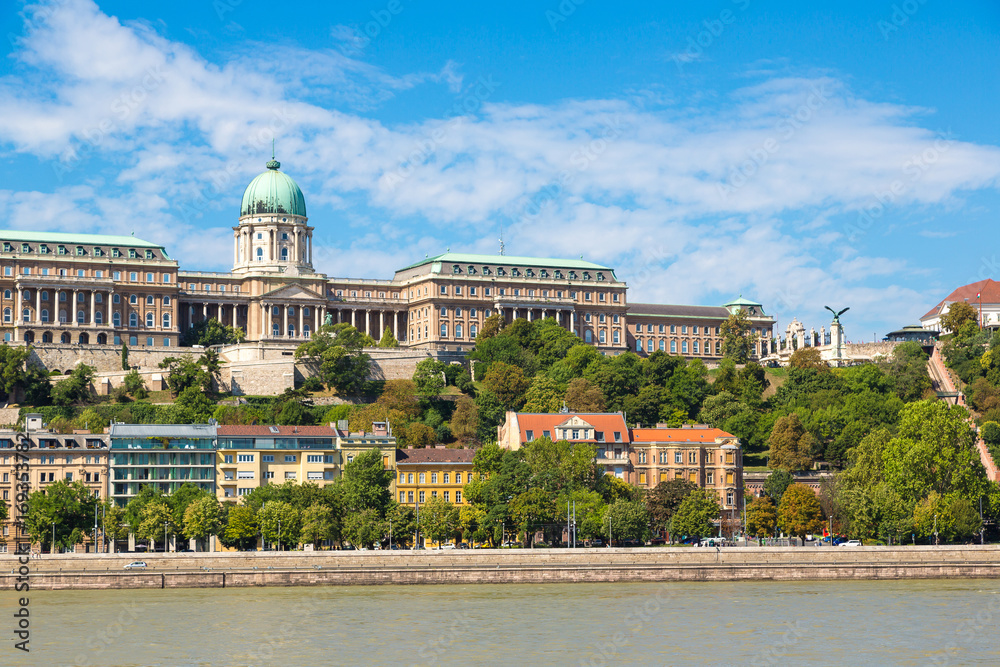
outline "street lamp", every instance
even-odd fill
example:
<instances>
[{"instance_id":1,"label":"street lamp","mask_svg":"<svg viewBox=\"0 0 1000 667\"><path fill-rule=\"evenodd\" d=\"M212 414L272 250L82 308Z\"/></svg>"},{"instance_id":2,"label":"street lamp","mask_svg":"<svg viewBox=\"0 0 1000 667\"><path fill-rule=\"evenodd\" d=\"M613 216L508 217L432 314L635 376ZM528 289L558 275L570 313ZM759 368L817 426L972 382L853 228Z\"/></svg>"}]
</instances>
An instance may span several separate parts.
<instances>
[{"instance_id":1,"label":"street lamp","mask_svg":"<svg viewBox=\"0 0 1000 667\"><path fill-rule=\"evenodd\" d=\"M54 552L55 546L55 521L52 521L52 538L50 546L50 555L56 553Z\"/></svg>"},{"instance_id":2,"label":"street lamp","mask_svg":"<svg viewBox=\"0 0 1000 667\"><path fill-rule=\"evenodd\" d=\"M277 539L278 543L278 547L279 553L281 550L281 544L280 540L281 530L281 521L279 518L278 523L278 537Z\"/></svg>"},{"instance_id":3,"label":"street lamp","mask_svg":"<svg viewBox=\"0 0 1000 667\"><path fill-rule=\"evenodd\" d=\"M164 553L168 553L168 543L167 532L168 522L164 521L164 550L163 548Z\"/></svg>"}]
</instances>

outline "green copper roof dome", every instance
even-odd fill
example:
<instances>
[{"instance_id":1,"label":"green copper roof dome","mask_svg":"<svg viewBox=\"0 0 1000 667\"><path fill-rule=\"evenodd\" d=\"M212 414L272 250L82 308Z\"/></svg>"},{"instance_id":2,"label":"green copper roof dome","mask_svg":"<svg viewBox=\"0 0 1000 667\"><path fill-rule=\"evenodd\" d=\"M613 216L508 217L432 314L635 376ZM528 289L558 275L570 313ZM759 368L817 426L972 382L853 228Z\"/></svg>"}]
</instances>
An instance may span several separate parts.
<instances>
[{"instance_id":1,"label":"green copper roof dome","mask_svg":"<svg viewBox=\"0 0 1000 667\"><path fill-rule=\"evenodd\" d=\"M279 171L280 163L273 159L266 163L267 171L257 176L247 187L243 195L240 216L264 214L282 214L306 217L305 201L301 190L292 178Z\"/></svg>"}]
</instances>

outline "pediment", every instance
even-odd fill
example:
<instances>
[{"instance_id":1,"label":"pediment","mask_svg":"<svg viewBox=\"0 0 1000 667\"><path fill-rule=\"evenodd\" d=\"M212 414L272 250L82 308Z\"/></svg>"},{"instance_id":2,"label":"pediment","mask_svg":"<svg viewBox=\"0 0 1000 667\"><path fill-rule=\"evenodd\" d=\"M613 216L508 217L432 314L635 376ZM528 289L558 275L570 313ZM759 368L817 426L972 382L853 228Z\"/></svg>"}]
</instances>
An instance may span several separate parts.
<instances>
[{"instance_id":1,"label":"pediment","mask_svg":"<svg viewBox=\"0 0 1000 667\"><path fill-rule=\"evenodd\" d=\"M580 428L584 427L593 428L593 425L592 425L581 418L577 415L573 415L561 423L556 426L556 428Z\"/></svg>"},{"instance_id":2,"label":"pediment","mask_svg":"<svg viewBox=\"0 0 1000 667\"><path fill-rule=\"evenodd\" d=\"M327 301L324 297L317 293L301 286L292 284L279 287L263 294L261 298L269 300L306 300Z\"/></svg>"}]
</instances>

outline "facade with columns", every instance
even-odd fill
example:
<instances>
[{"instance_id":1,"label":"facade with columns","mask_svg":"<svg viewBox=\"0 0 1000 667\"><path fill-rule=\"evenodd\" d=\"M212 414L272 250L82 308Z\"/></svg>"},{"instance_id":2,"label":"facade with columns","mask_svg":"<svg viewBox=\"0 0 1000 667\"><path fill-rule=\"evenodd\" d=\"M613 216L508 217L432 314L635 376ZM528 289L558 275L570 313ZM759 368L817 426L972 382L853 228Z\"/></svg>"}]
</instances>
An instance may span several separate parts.
<instances>
[{"instance_id":1,"label":"facade with columns","mask_svg":"<svg viewBox=\"0 0 1000 667\"><path fill-rule=\"evenodd\" d=\"M233 268L229 272L182 271L161 246L131 237L0 231L3 301L3 328L6 341L170 347L178 344L181 332L210 318L243 330L249 343L301 343L326 322L348 323L378 340L388 328L403 347L457 351L471 349L486 318L499 313L505 320L550 318L609 355L633 349L645 355L656 348L690 357L718 357L718 328L732 308L703 308L694 315L669 310L683 307L627 304L627 286L610 267L582 260L451 253L426 258L397 271L391 280L332 278L313 270L313 235L301 190L273 158L244 191L238 223L233 229ZM752 319L766 337L774 323L756 303ZM688 323L700 337L689 349L684 342ZM675 326L686 331L670 342ZM665 334L655 339L646 330Z\"/></svg>"}]
</instances>

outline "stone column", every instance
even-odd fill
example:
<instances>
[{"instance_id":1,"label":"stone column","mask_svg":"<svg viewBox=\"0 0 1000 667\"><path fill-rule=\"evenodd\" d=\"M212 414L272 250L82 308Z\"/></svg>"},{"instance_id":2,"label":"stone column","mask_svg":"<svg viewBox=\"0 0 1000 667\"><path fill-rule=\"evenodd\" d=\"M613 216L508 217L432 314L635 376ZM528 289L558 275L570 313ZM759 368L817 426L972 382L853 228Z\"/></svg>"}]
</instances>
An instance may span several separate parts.
<instances>
[{"instance_id":1,"label":"stone column","mask_svg":"<svg viewBox=\"0 0 1000 667\"><path fill-rule=\"evenodd\" d=\"M239 264L240 233L239 229L234 232L234 265Z\"/></svg>"},{"instance_id":2,"label":"stone column","mask_svg":"<svg viewBox=\"0 0 1000 667\"><path fill-rule=\"evenodd\" d=\"M283 326L280 336L284 337L288 337L288 306L282 304L283 322Z\"/></svg>"},{"instance_id":3,"label":"stone column","mask_svg":"<svg viewBox=\"0 0 1000 667\"><path fill-rule=\"evenodd\" d=\"M40 323L41 321L41 289L36 288L36 299L35 318L35 322Z\"/></svg>"},{"instance_id":4,"label":"stone column","mask_svg":"<svg viewBox=\"0 0 1000 667\"><path fill-rule=\"evenodd\" d=\"M267 304L262 302L262 313L261 334L261 338L266 338L268 334L268 328L270 316L269 308Z\"/></svg>"},{"instance_id":5,"label":"stone column","mask_svg":"<svg viewBox=\"0 0 1000 667\"><path fill-rule=\"evenodd\" d=\"M300 338L304 335L304 319L303 310L301 306L299 306L298 309L299 320L298 325L298 329L297 333Z\"/></svg>"},{"instance_id":6,"label":"stone column","mask_svg":"<svg viewBox=\"0 0 1000 667\"><path fill-rule=\"evenodd\" d=\"M298 263L301 261L300 254L300 248L299 241L300 233L297 229L294 234L294 242L295 262ZM301 330L301 324L300 327Z\"/></svg>"},{"instance_id":7,"label":"stone column","mask_svg":"<svg viewBox=\"0 0 1000 667\"><path fill-rule=\"evenodd\" d=\"M313 257L313 241L311 232L307 232L308 252L308 261L310 265L312 265Z\"/></svg>"},{"instance_id":8,"label":"stone column","mask_svg":"<svg viewBox=\"0 0 1000 667\"><path fill-rule=\"evenodd\" d=\"M356 309L351 309L351 326L356 328Z\"/></svg>"},{"instance_id":9,"label":"stone column","mask_svg":"<svg viewBox=\"0 0 1000 667\"><path fill-rule=\"evenodd\" d=\"M207 302L203 302L203 310L202 308L203 321L208 319L208 312L207 310L208 304Z\"/></svg>"},{"instance_id":10,"label":"stone column","mask_svg":"<svg viewBox=\"0 0 1000 667\"><path fill-rule=\"evenodd\" d=\"M92 290L90 294L90 322L91 326L96 326L96 314L95 310L96 300L96 291Z\"/></svg>"},{"instance_id":11,"label":"stone column","mask_svg":"<svg viewBox=\"0 0 1000 667\"><path fill-rule=\"evenodd\" d=\"M19 325L22 321L22 314L23 304L22 300L23 296L23 290L17 288L16 293L16 310L12 319L12 323L15 327Z\"/></svg>"},{"instance_id":12,"label":"stone column","mask_svg":"<svg viewBox=\"0 0 1000 667\"><path fill-rule=\"evenodd\" d=\"M74 288L73 292L72 303L71 309L70 307L69 312L73 326L77 326L78 324L76 313L77 306L78 300L78 290Z\"/></svg>"},{"instance_id":13,"label":"stone column","mask_svg":"<svg viewBox=\"0 0 1000 667\"><path fill-rule=\"evenodd\" d=\"M317 314L318 317L316 329L318 330L325 322L326 313L327 311L326 306L322 306Z\"/></svg>"},{"instance_id":14,"label":"stone column","mask_svg":"<svg viewBox=\"0 0 1000 667\"><path fill-rule=\"evenodd\" d=\"M365 311L365 333L370 336L371 335L370 328L370 310L366 308Z\"/></svg>"},{"instance_id":15,"label":"stone column","mask_svg":"<svg viewBox=\"0 0 1000 667\"><path fill-rule=\"evenodd\" d=\"M393 335L396 337L397 341L401 340L400 337L398 325L398 319L399 311L395 310L393 312Z\"/></svg>"},{"instance_id":16,"label":"stone column","mask_svg":"<svg viewBox=\"0 0 1000 667\"><path fill-rule=\"evenodd\" d=\"M238 304L232 304L232 325L235 329L237 326L237 316Z\"/></svg>"},{"instance_id":17,"label":"stone column","mask_svg":"<svg viewBox=\"0 0 1000 667\"><path fill-rule=\"evenodd\" d=\"M577 319L575 311L570 311L570 325L572 333L578 335L577 328Z\"/></svg>"},{"instance_id":18,"label":"stone column","mask_svg":"<svg viewBox=\"0 0 1000 667\"><path fill-rule=\"evenodd\" d=\"M383 334L385 328L384 319L384 311L380 309L379 314L379 334L378 338L380 339Z\"/></svg>"},{"instance_id":19,"label":"stone column","mask_svg":"<svg viewBox=\"0 0 1000 667\"><path fill-rule=\"evenodd\" d=\"M217 318L220 324L224 324L224 303L219 303L218 306Z\"/></svg>"}]
</instances>

